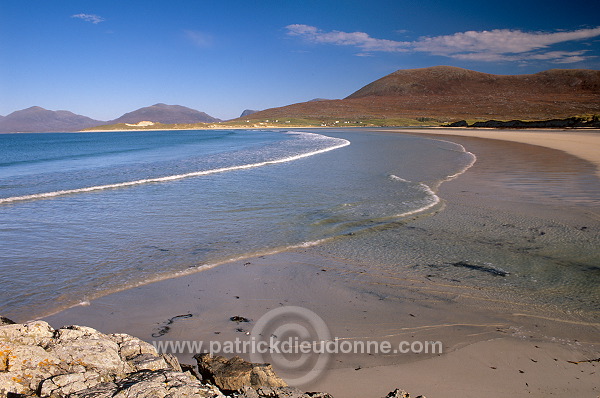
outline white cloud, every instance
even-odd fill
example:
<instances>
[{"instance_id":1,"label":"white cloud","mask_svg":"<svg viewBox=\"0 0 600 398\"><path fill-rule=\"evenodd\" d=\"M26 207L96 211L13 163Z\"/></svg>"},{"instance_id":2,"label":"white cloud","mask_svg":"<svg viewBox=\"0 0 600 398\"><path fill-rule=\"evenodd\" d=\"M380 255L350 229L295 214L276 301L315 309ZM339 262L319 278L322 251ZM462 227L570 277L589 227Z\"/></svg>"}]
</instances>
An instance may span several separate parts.
<instances>
[{"instance_id":1,"label":"white cloud","mask_svg":"<svg viewBox=\"0 0 600 398\"><path fill-rule=\"evenodd\" d=\"M584 55L585 51L549 51L550 46L566 42L594 38L600 36L600 27L572 31L544 32L526 32L519 30L500 29L488 31L472 31L460 32L448 35L429 37L422 37L414 41L397 41L373 38L363 32L354 32L350 33L337 31L325 32L315 27L297 24L287 26L288 35L301 37L309 41L316 43L350 46L356 47L364 52L380 51L385 52L417 52L466 60L489 61L512 61L545 60L558 63L568 63L579 62L593 57Z\"/></svg>"},{"instance_id":2,"label":"white cloud","mask_svg":"<svg viewBox=\"0 0 600 398\"><path fill-rule=\"evenodd\" d=\"M294 36L299 36L316 43L341 45L354 46L366 51L383 51L387 52L406 51L405 47L407 43L390 40L372 38L367 33L359 32L353 32L349 33L340 31L324 32L315 27L299 24L295 24L286 26L289 35Z\"/></svg>"},{"instance_id":3,"label":"white cloud","mask_svg":"<svg viewBox=\"0 0 600 398\"><path fill-rule=\"evenodd\" d=\"M414 42L414 50L428 52L439 55L448 55L469 52L488 52L500 54L505 53L523 53L545 48L551 45L569 41L578 40L600 36L600 27L592 29L585 29L569 32L546 33L542 32L525 32L518 30L501 29L488 31L473 31L461 32L451 35L432 37L423 37Z\"/></svg>"},{"instance_id":4,"label":"white cloud","mask_svg":"<svg viewBox=\"0 0 600 398\"><path fill-rule=\"evenodd\" d=\"M76 14L71 16L72 18L76 18L81 19L85 21L93 23L93 24L97 24L101 22L105 21L105 19L99 16L94 14L90 14L80 13L81 14Z\"/></svg>"},{"instance_id":5,"label":"white cloud","mask_svg":"<svg viewBox=\"0 0 600 398\"><path fill-rule=\"evenodd\" d=\"M192 30L185 30L184 32L186 36L195 46L203 48L207 48L213 46L213 37L206 33L198 31Z\"/></svg>"}]
</instances>

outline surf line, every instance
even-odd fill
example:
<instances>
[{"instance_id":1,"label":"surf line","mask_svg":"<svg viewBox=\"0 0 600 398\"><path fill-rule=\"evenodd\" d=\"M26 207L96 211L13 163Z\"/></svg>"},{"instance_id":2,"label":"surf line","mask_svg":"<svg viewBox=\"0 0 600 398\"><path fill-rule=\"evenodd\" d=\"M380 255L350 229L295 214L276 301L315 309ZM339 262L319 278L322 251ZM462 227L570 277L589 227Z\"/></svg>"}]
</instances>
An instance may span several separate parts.
<instances>
[{"instance_id":1,"label":"surf line","mask_svg":"<svg viewBox=\"0 0 600 398\"><path fill-rule=\"evenodd\" d=\"M152 178L133 181L81 188L20 196L4 198L0 198L0 204L12 203L14 202L49 198L66 195L121 188L153 183L168 182L193 177L202 176L226 172L260 167L275 164L289 162L319 154L341 148L350 145L350 141L343 139L335 139L341 142L330 147L314 151L279 159L269 160L250 164L233 166L201 171L192 172L183 174Z\"/></svg>"}]
</instances>

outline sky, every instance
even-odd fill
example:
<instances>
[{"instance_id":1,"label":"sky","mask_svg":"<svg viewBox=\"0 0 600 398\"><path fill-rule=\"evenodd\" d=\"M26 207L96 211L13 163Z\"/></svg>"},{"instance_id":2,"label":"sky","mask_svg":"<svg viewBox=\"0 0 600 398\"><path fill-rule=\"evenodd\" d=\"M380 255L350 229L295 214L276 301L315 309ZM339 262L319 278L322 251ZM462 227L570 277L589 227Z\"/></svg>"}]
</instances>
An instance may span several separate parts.
<instances>
[{"instance_id":1,"label":"sky","mask_svg":"<svg viewBox=\"0 0 600 398\"><path fill-rule=\"evenodd\" d=\"M168 1L106 0L0 0L0 116L35 105L52 110L67 110L100 120L110 120L136 109L158 103L187 106L224 120L238 117L244 109L260 110L320 98L335 99L344 98L365 85L396 70L448 65L494 74L527 74L555 68L600 69L600 2L587 0L554 1L470 0L445 1L441 0L298 1L276 0L172 0Z\"/></svg>"}]
</instances>

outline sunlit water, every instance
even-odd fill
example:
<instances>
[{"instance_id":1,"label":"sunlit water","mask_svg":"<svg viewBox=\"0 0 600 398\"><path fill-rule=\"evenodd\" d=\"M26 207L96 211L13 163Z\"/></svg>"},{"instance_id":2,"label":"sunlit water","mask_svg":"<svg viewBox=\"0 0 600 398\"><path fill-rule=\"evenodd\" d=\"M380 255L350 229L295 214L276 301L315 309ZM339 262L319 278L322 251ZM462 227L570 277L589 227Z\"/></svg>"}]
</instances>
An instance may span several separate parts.
<instances>
[{"instance_id":1,"label":"sunlit water","mask_svg":"<svg viewBox=\"0 0 600 398\"><path fill-rule=\"evenodd\" d=\"M453 261L468 259L506 270L522 280L539 282L551 289L556 287L556 268L561 278L577 279L577 284L567 284L568 295L589 289L590 279L575 267L566 274L560 261L542 260L525 252L503 251L477 241L477 229L467 223L460 231L423 231L396 227L406 219L442 210L443 200L436 192L440 184L459 175L472 166L476 156L452 142L362 130L288 131L211 131L24 134L0 135L0 314L20 319L43 315L116 291L213 266L228 260L281 251L291 248L321 245L330 253L363 260L386 272L407 272L423 269L432 274ZM445 269L444 277L487 286L498 284L499 279L453 267ZM594 202L595 191L579 189L572 199L587 203ZM550 186L541 196L562 195ZM589 255L583 260L588 268L594 260ZM519 184L519 179L509 178L507 184Z\"/></svg>"},{"instance_id":2,"label":"sunlit water","mask_svg":"<svg viewBox=\"0 0 600 398\"><path fill-rule=\"evenodd\" d=\"M474 157L455 144L428 141L410 137L371 136L354 133L326 135L306 132L271 131L212 131L25 134L0 135L0 284L0 302L3 315L20 314L41 315L114 291L183 273L231 259L316 243L438 207L439 199L430 188L448 176L461 172L472 163Z\"/></svg>"}]
</instances>

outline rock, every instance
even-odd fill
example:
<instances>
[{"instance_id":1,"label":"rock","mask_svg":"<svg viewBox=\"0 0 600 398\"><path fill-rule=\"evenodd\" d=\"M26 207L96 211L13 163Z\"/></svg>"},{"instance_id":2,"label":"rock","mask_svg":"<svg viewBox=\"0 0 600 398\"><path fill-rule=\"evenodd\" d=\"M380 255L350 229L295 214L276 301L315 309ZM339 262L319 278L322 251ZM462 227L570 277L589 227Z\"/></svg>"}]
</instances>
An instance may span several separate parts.
<instances>
[{"instance_id":1,"label":"rock","mask_svg":"<svg viewBox=\"0 0 600 398\"><path fill-rule=\"evenodd\" d=\"M268 387L256 389L249 387L245 387L231 395L234 398L333 398L330 394L318 392L309 392L305 393L298 389L293 387Z\"/></svg>"},{"instance_id":2,"label":"rock","mask_svg":"<svg viewBox=\"0 0 600 398\"><path fill-rule=\"evenodd\" d=\"M202 380L202 376L201 375L198 371L196 366L195 365L185 364L180 364L181 368L182 368L182 372L189 375L192 379Z\"/></svg>"},{"instance_id":3,"label":"rock","mask_svg":"<svg viewBox=\"0 0 600 398\"><path fill-rule=\"evenodd\" d=\"M177 359L171 355L159 355L153 346L132 336L121 334L107 335L89 327L77 326L70 326L55 330L45 322L37 321L24 324L9 324L0 326L0 396L11 394L25 394L29 396L54 397L64 397L92 389L99 389L96 394L108 396L127 390L122 384L122 380L136 380L135 375L139 373L147 378L172 382L172 386L179 386L174 392L188 390L179 388L191 383L191 396L220 396L207 392L207 387L193 389L199 381L191 375L182 373ZM165 394L172 390L171 385L167 385Z\"/></svg>"},{"instance_id":4,"label":"rock","mask_svg":"<svg viewBox=\"0 0 600 398\"><path fill-rule=\"evenodd\" d=\"M118 344L119 348L119 354L122 358L129 359L133 358L141 354L150 354L154 356L158 356L159 355L156 349L153 345L143 341L141 339L125 334L114 334L110 336L114 342Z\"/></svg>"},{"instance_id":5,"label":"rock","mask_svg":"<svg viewBox=\"0 0 600 398\"><path fill-rule=\"evenodd\" d=\"M210 354L198 354L193 357L197 360L199 371L204 380L213 384L223 391L234 391L239 390L246 386L252 387L256 389L263 387L287 387L287 383L277 376L274 372L270 364L256 364L248 362L237 356L229 359L219 356L213 356Z\"/></svg>"},{"instance_id":6,"label":"rock","mask_svg":"<svg viewBox=\"0 0 600 398\"><path fill-rule=\"evenodd\" d=\"M397 389L395 389L395 390L387 394L384 398L409 398L410 396L410 394L403 390Z\"/></svg>"},{"instance_id":7,"label":"rock","mask_svg":"<svg viewBox=\"0 0 600 398\"><path fill-rule=\"evenodd\" d=\"M251 321L247 318L240 316L233 316L229 318L231 319L230 320L234 322L241 323L241 322L246 323Z\"/></svg>"},{"instance_id":8,"label":"rock","mask_svg":"<svg viewBox=\"0 0 600 398\"><path fill-rule=\"evenodd\" d=\"M172 354L166 353L162 353L164 354L160 354L163 359L166 363L169 369L179 372L183 371L178 359Z\"/></svg>"},{"instance_id":9,"label":"rock","mask_svg":"<svg viewBox=\"0 0 600 398\"><path fill-rule=\"evenodd\" d=\"M95 385L100 383L101 376L95 372L85 372L83 373L72 373L55 376L45 380L41 383L40 396L64 395L68 395L88 388L90 384Z\"/></svg>"},{"instance_id":10,"label":"rock","mask_svg":"<svg viewBox=\"0 0 600 398\"><path fill-rule=\"evenodd\" d=\"M54 331L47 322L39 321L35 321L33 322L29 322L25 324L12 324L0 326L0 341L8 341L25 345L36 345L43 346L47 345L54 335Z\"/></svg>"},{"instance_id":11,"label":"rock","mask_svg":"<svg viewBox=\"0 0 600 398\"><path fill-rule=\"evenodd\" d=\"M13 324L17 323L5 317L1 316L0 317L0 326L12 324Z\"/></svg>"},{"instance_id":12,"label":"rock","mask_svg":"<svg viewBox=\"0 0 600 398\"><path fill-rule=\"evenodd\" d=\"M515 120L505 121L491 120L473 123L471 127L503 128L571 128L584 127L595 128L600 127L600 122L596 116L591 118L577 117L573 117L562 119L538 120L529 121Z\"/></svg>"},{"instance_id":13,"label":"rock","mask_svg":"<svg viewBox=\"0 0 600 398\"><path fill-rule=\"evenodd\" d=\"M152 354L140 354L129 361L136 371L145 370L155 370L170 369L166 362L162 357L153 356Z\"/></svg>"},{"instance_id":14,"label":"rock","mask_svg":"<svg viewBox=\"0 0 600 398\"><path fill-rule=\"evenodd\" d=\"M146 370L131 374L126 378L119 381L99 384L91 388L85 389L69 395L69 397L76 398L92 398L103 397L126 398L159 397L169 397L226 398L216 387L202 384L199 380L190 380L185 374L169 370L151 371Z\"/></svg>"},{"instance_id":15,"label":"rock","mask_svg":"<svg viewBox=\"0 0 600 398\"><path fill-rule=\"evenodd\" d=\"M410 394L407 392L403 390L399 389L395 389L395 390L389 393L383 398L410 398ZM427 398L421 395L420 395L415 398Z\"/></svg>"},{"instance_id":16,"label":"rock","mask_svg":"<svg viewBox=\"0 0 600 398\"><path fill-rule=\"evenodd\" d=\"M228 397L251 398L333 398L326 393L305 393L289 386L274 373L270 365L247 362L238 357L231 358L213 357L208 354L196 356L204 382L200 380L198 372L190 365L180 365L176 357L170 354L158 354L154 346L135 337L124 334L104 334L92 328L81 326L68 326L55 330L45 322L37 321L24 324L5 324L0 326L0 397L97 398L181 398L185 397L208 398L227 398L223 392L234 393Z\"/></svg>"},{"instance_id":17,"label":"rock","mask_svg":"<svg viewBox=\"0 0 600 398\"><path fill-rule=\"evenodd\" d=\"M117 342L113 341L110 337L99 332L91 328L74 326L59 329L56 333L57 338L48 344L48 351L60 359L62 363L80 365L87 369L100 369L105 375L122 376L136 369L135 364L128 362L128 358L122 358L119 354L120 348Z\"/></svg>"},{"instance_id":18,"label":"rock","mask_svg":"<svg viewBox=\"0 0 600 398\"><path fill-rule=\"evenodd\" d=\"M449 124L443 127L468 127L468 123L464 120L459 120L461 121L454 122Z\"/></svg>"}]
</instances>

